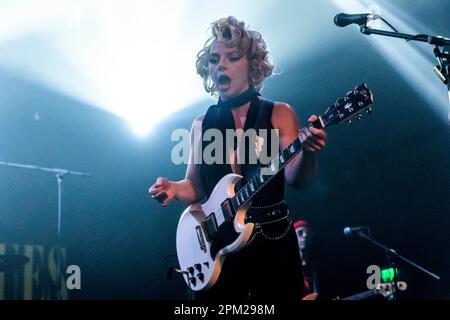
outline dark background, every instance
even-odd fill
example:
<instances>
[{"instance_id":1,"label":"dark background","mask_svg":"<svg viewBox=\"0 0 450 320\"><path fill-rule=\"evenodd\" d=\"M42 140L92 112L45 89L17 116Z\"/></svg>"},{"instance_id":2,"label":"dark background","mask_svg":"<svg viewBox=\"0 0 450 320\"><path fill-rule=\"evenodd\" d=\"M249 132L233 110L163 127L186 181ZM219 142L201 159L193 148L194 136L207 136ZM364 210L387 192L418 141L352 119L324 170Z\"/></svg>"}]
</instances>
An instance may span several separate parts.
<instances>
[{"instance_id":1,"label":"dark background","mask_svg":"<svg viewBox=\"0 0 450 320\"><path fill-rule=\"evenodd\" d=\"M375 238L441 276L441 281L434 280L404 264L399 264L409 287L403 298L420 299L450 299L450 191L450 127L446 120L448 110L436 109L425 97L428 93L415 91L404 74L399 74L356 30L336 29L334 35L340 39L323 45L322 49L307 53L305 58L284 63L283 73L266 81L263 93L268 98L285 101L292 105L303 122L313 113L320 114L336 99L361 82L366 82L375 94L374 114L349 128L344 125L330 128L328 147L318 155L320 170L314 181L302 191L288 190L287 197L293 217L309 220L315 230L314 251L322 295L325 299L353 294L365 290L366 268L372 264L383 265L386 261L381 250L356 237L346 237L341 233L344 226L369 225ZM78 264L82 271L82 290L70 293L73 299L176 299L186 297L186 287L180 278L166 280L166 266L176 266L175 236L177 221L185 205L174 202L164 209L148 197L147 190L159 175L176 181L184 177L185 166L172 165L170 152L175 143L169 138L175 128L189 129L193 119L206 110L209 100L187 107L169 119L159 123L147 138L136 138L122 119L30 81L14 76L6 69L0 69L0 160L90 172L94 174L94 178L65 177L62 240L68 251L68 264ZM57 184L52 174L0 166L0 243L52 244L56 240ZM435 33L450 37L449 4L447 0L432 1L398 1L397 6ZM327 28L335 28L330 21L338 10L329 6ZM423 43L426 58L434 64L432 48ZM444 98L447 90L435 76L435 85ZM34 120L37 112L41 120Z\"/></svg>"}]
</instances>

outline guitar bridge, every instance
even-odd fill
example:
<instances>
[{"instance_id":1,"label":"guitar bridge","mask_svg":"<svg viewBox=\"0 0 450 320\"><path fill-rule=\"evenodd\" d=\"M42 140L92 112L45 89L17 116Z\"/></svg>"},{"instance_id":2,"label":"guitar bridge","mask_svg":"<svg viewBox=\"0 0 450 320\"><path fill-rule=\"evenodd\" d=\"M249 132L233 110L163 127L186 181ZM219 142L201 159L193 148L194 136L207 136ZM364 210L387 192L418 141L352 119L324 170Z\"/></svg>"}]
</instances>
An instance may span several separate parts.
<instances>
[{"instance_id":1,"label":"guitar bridge","mask_svg":"<svg viewBox=\"0 0 450 320\"><path fill-rule=\"evenodd\" d=\"M207 251L206 247L205 238L203 234L202 227L198 225L197 227L196 225L196 232L199 244L201 250L206 253Z\"/></svg>"}]
</instances>

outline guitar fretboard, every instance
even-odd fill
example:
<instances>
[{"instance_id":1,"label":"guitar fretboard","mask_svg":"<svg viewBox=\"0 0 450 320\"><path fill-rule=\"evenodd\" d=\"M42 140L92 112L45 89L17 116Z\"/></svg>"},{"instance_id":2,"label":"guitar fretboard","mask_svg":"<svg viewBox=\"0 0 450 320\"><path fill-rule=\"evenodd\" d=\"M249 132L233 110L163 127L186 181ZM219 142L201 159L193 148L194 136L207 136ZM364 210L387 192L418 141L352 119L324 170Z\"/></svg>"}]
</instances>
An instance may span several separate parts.
<instances>
[{"instance_id":1,"label":"guitar fretboard","mask_svg":"<svg viewBox=\"0 0 450 320\"><path fill-rule=\"evenodd\" d=\"M258 192L279 172L280 172L293 157L302 150L303 146L298 137L294 142L293 142L267 165L262 167L256 175L249 180L247 182L231 199L232 206L235 212L250 200L252 199L254 195Z\"/></svg>"},{"instance_id":2,"label":"guitar fretboard","mask_svg":"<svg viewBox=\"0 0 450 320\"><path fill-rule=\"evenodd\" d=\"M276 174L280 172L295 155L302 150L303 146L299 138L294 141L268 164L260 169L259 173L249 180L231 199L232 206L235 212L252 199L252 197L264 187ZM328 108L327 111L312 123L313 127L321 129L340 122L353 116L357 113L362 111L370 105L373 101L373 95L364 83L349 92L345 96L341 98Z\"/></svg>"}]
</instances>

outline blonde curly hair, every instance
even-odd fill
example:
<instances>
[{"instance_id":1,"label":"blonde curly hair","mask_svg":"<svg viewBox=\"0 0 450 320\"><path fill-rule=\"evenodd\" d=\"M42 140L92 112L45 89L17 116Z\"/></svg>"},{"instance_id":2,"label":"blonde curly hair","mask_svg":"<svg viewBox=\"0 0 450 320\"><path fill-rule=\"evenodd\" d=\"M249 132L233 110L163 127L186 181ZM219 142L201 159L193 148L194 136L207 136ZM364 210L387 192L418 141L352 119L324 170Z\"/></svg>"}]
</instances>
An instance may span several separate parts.
<instances>
[{"instance_id":1,"label":"blonde curly hair","mask_svg":"<svg viewBox=\"0 0 450 320\"><path fill-rule=\"evenodd\" d=\"M217 95L216 86L210 77L208 65L210 50L216 41L222 41L229 47L236 47L241 55L246 54L249 62L249 79L257 91L261 90L264 80L271 75L274 68L274 65L270 56L267 46L260 33L256 31L249 30L244 21L239 21L232 15L227 18L222 18L213 22L211 25L212 36L206 41L203 47L197 55L196 68L198 73L203 80L203 85L206 91L212 95Z\"/></svg>"}]
</instances>

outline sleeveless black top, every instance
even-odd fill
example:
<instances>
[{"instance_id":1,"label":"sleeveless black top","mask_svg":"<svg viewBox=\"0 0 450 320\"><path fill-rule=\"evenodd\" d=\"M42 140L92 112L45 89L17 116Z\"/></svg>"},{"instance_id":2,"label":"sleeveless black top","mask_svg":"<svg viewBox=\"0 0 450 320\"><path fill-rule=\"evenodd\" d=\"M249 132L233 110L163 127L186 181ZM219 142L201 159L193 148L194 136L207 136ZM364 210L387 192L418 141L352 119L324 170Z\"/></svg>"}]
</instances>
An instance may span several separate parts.
<instances>
[{"instance_id":1,"label":"sleeveless black top","mask_svg":"<svg viewBox=\"0 0 450 320\"><path fill-rule=\"evenodd\" d=\"M208 198L219 180L227 174L232 173L232 169L229 163L229 155L226 146L226 129L236 130L232 113L230 108L222 107L217 105L213 105L208 108L202 123L202 136L209 129L218 129L222 134L223 139L222 144L223 148L221 161L210 164L206 164L203 156L201 165L199 163L199 172L203 188ZM252 98L245 123L244 132L249 129L255 129L259 137L260 129L266 129L267 133L264 137L262 151L271 158L277 156L279 150L271 150L271 137L270 130L273 128L271 120L274 104L273 102L262 98L257 94ZM258 207L271 205L280 202L284 200L285 187L284 180L284 172L281 171L262 189L256 194L252 200L252 206ZM255 152L254 147L249 147L249 143L245 143L245 164L240 164L241 174L244 177L243 182L251 178L257 173L261 163L258 158L256 165L248 163L250 152ZM215 141L205 141L202 139L202 156L206 147ZM233 147L236 151L236 138Z\"/></svg>"}]
</instances>

